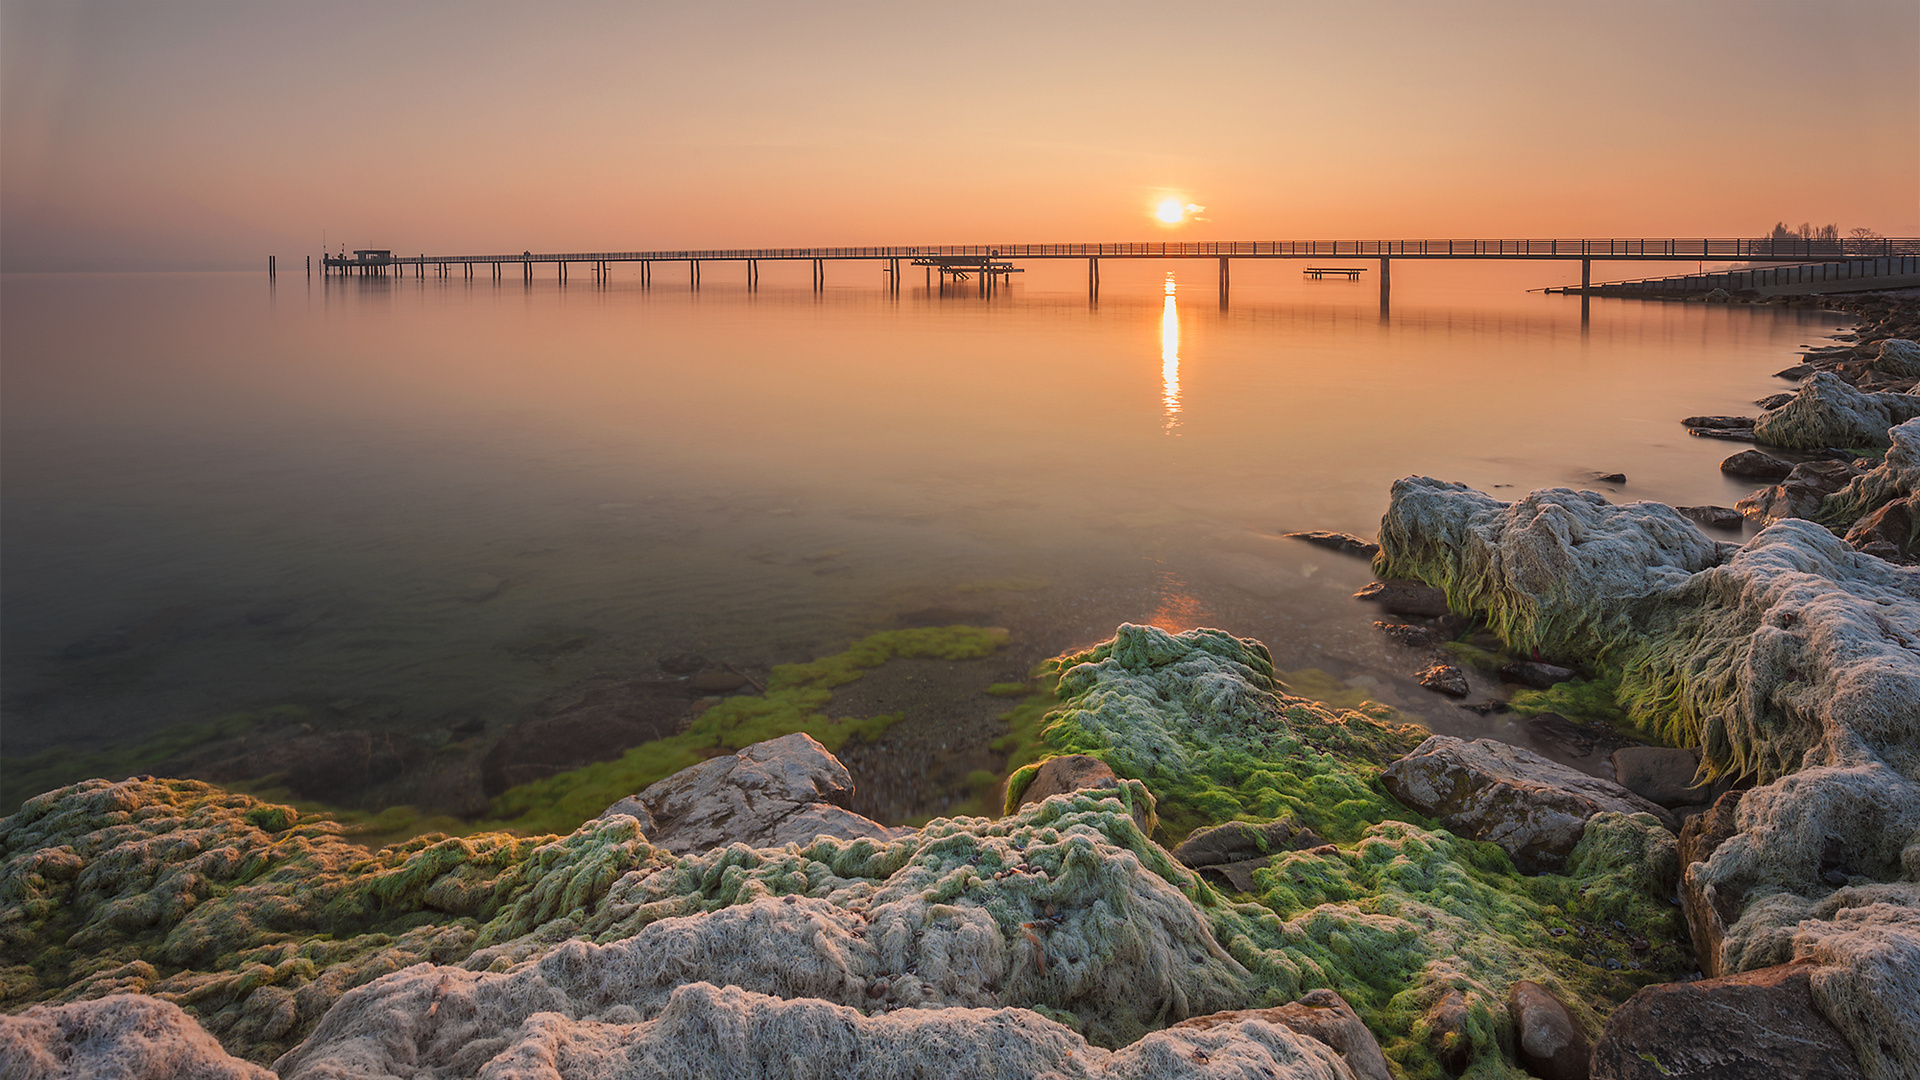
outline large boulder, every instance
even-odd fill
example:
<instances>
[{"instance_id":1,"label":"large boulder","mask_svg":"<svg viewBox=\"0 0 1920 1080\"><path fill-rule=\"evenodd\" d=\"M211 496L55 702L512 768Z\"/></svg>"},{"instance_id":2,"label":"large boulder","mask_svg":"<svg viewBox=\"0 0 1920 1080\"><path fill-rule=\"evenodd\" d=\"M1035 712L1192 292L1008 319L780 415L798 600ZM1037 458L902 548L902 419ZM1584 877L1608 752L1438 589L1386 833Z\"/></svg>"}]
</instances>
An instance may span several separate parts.
<instances>
[{"instance_id":1,"label":"large boulder","mask_svg":"<svg viewBox=\"0 0 1920 1080\"><path fill-rule=\"evenodd\" d=\"M1599 812L1651 813L1669 828L1678 828L1669 811L1611 782L1582 773L1527 750L1489 739L1471 741L1435 734L1380 775L1383 785L1405 805L1438 819L1448 828L1468 838L1496 843L1507 851L1519 868L1530 873L1561 870L1584 833L1588 819Z\"/></svg>"},{"instance_id":2,"label":"large boulder","mask_svg":"<svg viewBox=\"0 0 1920 1080\"><path fill-rule=\"evenodd\" d=\"M1903 393L1865 393L1852 387L1832 372L1817 372L1804 383L1792 402L1762 415L1755 424L1755 437L1760 443L1789 449L1812 450L1833 447L1880 447L1888 445L1888 428L1920 416L1920 396Z\"/></svg>"},{"instance_id":3,"label":"large boulder","mask_svg":"<svg viewBox=\"0 0 1920 1080\"><path fill-rule=\"evenodd\" d=\"M1612 1014L1592 1052L1592 1080L1648 1080L1792 1077L1796 1080L1863 1080L1868 1074L1862 1070L1848 1042L1815 1005L1811 987L1819 965L1801 962L1698 981L1664 984L1644 988ZM1912 1076L1910 1069L1880 1073L1888 1077Z\"/></svg>"},{"instance_id":4,"label":"large boulder","mask_svg":"<svg viewBox=\"0 0 1920 1080\"><path fill-rule=\"evenodd\" d=\"M632 797L632 810L625 799L609 808L609 813L631 812L653 843L678 853L695 853L734 843L765 847L807 842L820 835L846 839L865 837L888 841L901 833L844 809L855 788L844 764L803 731L748 746L735 754L710 759L664 778Z\"/></svg>"},{"instance_id":5,"label":"large boulder","mask_svg":"<svg viewBox=\"0 0 1920 1080\"><path fill-rule=\"evenodd\" d=\"M268 1069L230 1056L219 1043L176 1004L145 995L119 994L86 1001L32 1007L17 1015L0 1015L0 1076L10 1080L277 1080Z\"/></svg>"}]
</instances>

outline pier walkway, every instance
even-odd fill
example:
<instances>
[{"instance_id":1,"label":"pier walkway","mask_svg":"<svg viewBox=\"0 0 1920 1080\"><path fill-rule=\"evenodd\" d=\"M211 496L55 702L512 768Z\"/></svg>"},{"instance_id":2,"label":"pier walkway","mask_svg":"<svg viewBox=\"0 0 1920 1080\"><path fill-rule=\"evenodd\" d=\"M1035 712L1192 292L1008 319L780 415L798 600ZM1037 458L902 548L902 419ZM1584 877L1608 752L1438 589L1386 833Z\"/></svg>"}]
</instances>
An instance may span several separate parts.
<instances>
[{"instance_id":1,"label":"pier walkway","mask_svg":"<svg viewBox=\"0 0 1920 1080\"><path fill-rule=\"evenodd\" d=\"M1542 292L1599 296L1662 298L1693 296L1719 289L1735 295L1758 297L1777 295L1813 295L1920 286L1920 255L1896 255L1887 257L1837 260L1691 274L1543 289Z\"/></svg>"},{"instance_id":2,"label":"pier walkway","mask_svg":"<svg viewBox=\"0 0 1920 1080\"><path fill-rule=\"evenodd\" d=\"M484 266L496 281L513 265L530 284L537 265L553 265L556 279L565 283L573 265L585 265L592 276L603 281L614 263L638 264L642 284L650 284L656 263L686 263L687 280L697 289L705 262L742 263L748 286L756 286L761 261L810 261L815 289L823 288L828 262L875 261L883 263L892 289L900 288L903 263L925 267L929 283L936 268L945 276L971 272L984 293L1018 270L1008 260L1086 259L1090 294L1097 294L1101 259L1218 259L1223 303L1229 287L1229 262L1234 259L1378 259L1381 304L1386 306L1391 287L1390 264L1393 259L1512 260L1579 260L1582 264L1582 290L1589 290L1592 261L1708 261L1799 262L1822 258L1920 256L1920 239L1904 238L1835 241L1761 238L1577 238L1573 239L1460 239L1217 241L706 249L396 256L386 249L358 250L353 257L322 255L323 274L399 275L411 266L416 277L453 275L456 267L468 279Z\"/></svg>"}]
</instances>

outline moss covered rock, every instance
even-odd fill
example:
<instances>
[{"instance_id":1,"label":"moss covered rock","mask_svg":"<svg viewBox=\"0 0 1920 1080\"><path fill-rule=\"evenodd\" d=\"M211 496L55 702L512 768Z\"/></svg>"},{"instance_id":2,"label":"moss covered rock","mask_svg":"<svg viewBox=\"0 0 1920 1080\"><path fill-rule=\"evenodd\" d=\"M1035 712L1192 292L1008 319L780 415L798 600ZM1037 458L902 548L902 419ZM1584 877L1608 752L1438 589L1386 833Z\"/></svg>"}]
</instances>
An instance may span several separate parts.
<instances>
[{"instance_id":1,"label":"moss covered rock","mask_svg":"<svg viewBox=\"0 0 1920 1080\"><path fill-rule=\"evenodd\" d=\"M1817 372L1803 385L1792 400L1758 418L1754 432L1758 443L1797 450L1812 450L1833 447L1887 447L1889 428L1920 416L1920 397L1910 393L1862 393L1831 372Z\"/></svg>"}]
</instances>

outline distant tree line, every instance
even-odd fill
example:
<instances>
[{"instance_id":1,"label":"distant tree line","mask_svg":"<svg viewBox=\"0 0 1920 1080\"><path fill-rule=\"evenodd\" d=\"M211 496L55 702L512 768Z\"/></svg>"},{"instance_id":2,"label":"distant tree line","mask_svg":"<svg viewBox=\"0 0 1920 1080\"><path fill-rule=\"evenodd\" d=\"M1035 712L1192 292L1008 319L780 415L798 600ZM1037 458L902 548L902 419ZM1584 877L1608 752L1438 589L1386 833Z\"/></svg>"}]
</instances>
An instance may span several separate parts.
<instances>
[{"instance_id":1,"label":"distant tree line","mask_svg":"<svg viewBox=\"0 0 1920 1080\"><path fill-rule=\"evenodd\" d=\"M1882 239L1881 234L1871 228L1863 227L1851 228L1843 238L1837 225L1832 223L1817 227L1805 222L1796 230L1783 221L1777 222L1768 238L1774 243L1776 252L1792 254L1804 253L1810 255L1869 254L1878 253L1879 247L1871 242Z\"/></svg>"}]
</instances>

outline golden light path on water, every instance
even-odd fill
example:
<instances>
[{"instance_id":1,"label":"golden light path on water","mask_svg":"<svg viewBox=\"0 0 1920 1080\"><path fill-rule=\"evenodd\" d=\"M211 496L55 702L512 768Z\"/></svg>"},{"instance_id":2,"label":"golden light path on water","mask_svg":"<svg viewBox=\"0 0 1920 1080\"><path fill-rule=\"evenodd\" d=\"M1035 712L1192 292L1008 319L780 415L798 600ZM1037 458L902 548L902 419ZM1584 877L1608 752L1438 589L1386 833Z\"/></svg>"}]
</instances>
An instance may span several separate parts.
<instances>
[{"instance_id":1,"label":"golden light path on water","mask_svg":"<svg viewBox=\"0 0 1920 1080\"><path fill-rule=\"evenodd\" d=\"M1164 298L1161 325L1163 400L1164 415L1163 429L1167 435L1178 435L1180 404L1179 360L1179 318L1175 296L1176 284L1172 273L1168 273L1164 286Z\"/></svg>"}]
</instances>

